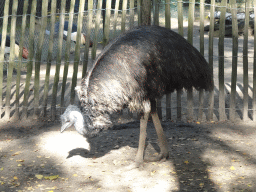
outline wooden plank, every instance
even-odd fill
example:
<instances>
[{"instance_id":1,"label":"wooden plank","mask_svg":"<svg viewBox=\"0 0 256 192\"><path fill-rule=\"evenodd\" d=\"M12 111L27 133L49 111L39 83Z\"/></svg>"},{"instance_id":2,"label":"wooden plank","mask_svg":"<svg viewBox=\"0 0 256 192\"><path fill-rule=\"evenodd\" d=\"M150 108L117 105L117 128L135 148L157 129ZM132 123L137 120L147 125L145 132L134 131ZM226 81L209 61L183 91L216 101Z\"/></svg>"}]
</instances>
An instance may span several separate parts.
<instances>
[{"instance_id":1,"label":"wooden plank","mask_svg":"<svg viewBox=\"0 0 256 192\"><path fill-rule=\"evenodd\" d=\"M113 30L114 38L116 35L116 30L117 20L119 13L119 4L120 0L116 0L115 5L115 9L113 21Z\"/></svg>"},{"instance_id":2,"label":"wooden plank","mask_svg":"<svg viewBox=\"0 0 256 192\"><path fill-rule=\"evenodd\" d=\"M1 44L0 55L0 86L3 87L3 67L5 60L4 56L5 50L6 39L7 31L8 22L9 6L9 0L7 0L5 1L4 10L4 15L3 19L2 34ZM2 118L3 100L3 90L1 87L0 92L0 119Z\"/></svg>"},{"instance_id":3,"label":"wooden plank","mask_svg":"<svg viewBox=\"0 0 256 192\"><path fill-rule=\"evenodd\" d=\"M226 12L227 0L223 0L221 4L221 13L219 31L219 42L218 46L219 60L219 70L218 74L219 78L219 120L222 121L226 119L225 116L225 102L224 77L224 46L225 28L225 18Z\"/></svg>"},{"instance_id":4,"label":"wooden plank","mask_svg":"<svg viewBox=\"0 0 256 192\"><path fill-rule=\"evenodd\" d=\"M231 4L232 22L232 38L233 42L232 51L232 67L231 86L230 105L230 120L233 121L235 120L236 104L236 91L237 73L237 65L238 47L238 33L237 14L237 5L235 0L231 0Z\"/></svg>"},{"instance_id":5,"label":"wooden plank","mask_svg":"<svg viewBox=\"0 0 256 192\"><path fill-rule=\"evenodd\" d=\"M213 40L214 24L214 18L215 4L215 0L211 0L210 17L210 21L209 38L209 64L212 69L212 74L213 72ZM213 114L214 98L214 90L209 92L209 100L208 115L207 120L212 120L213 118Z\"/></svg>"},{"instance_id":6,"label":"wooden plank","mask_svg":"<svg viewBox=\"0 0 256 192\"><path fill-rule=\"evenodd\" d=\"M138 19L138 26L141 26L142 24L142 0L137 0L137 4L138 8L137 7Z\"/></svg>"},{"instance_id":7,"label":"wooden plank","mask_svg":"<svg viewBox=\"0 0 256 192\"><path fill-rule=\"evenodd\" d=\"M184 36L183 27L183 0L179 1L178 1L177 5L178 9L178 33L182 36Z\"/></svg>"},{"instance_id":8,"label":"wooden plank","mask_svg":"<svg viewBox=\"0 0 256 192\"><path fill-rule=\"evenodd\" d=\"M154 25L160 26L159 25L159 1L157 0L152 1L155 2L155 5L153 9L155 14L153 19L154 23Z\"/></svg>"},{"instance_id":9,"label":"wooden plank","mask_svg":"<svg viewBox=\"0 0 256 192\"><path fill-rule=\"evenodd\" d=\"M166 94L166 120L171 120L171 94L169 93L170 94Z\"/></svg>"},{"instance_id":10,"label":"wooden plank","mask_svg":"<svg viewBox=\"0 0 256 192\"><path fill-rule=\"evenodd\" d=\"M182 36L184 35L183 28L183 5L182 1L178 1L178 33ZM181 121L182 112L181 101L182 90L177 90L177 121Z\"/></svg>"},{"instance_id":11,"label":"wooden plank","mask_svg":"<svg viewBox=\"0 0 256 192\"><path fill-rule=\"evenodd\" d=\"M165 0L165 27L169 29L171 28L171 19L170 4L170 0ZM171 93L167 94L166 95L166 120L171 120Z\"/></svg>"},{"instance_id":12,"label":"wooden plank","mask_svg":"<svg viewBox=\"0 0 256 192\"><path fill-rule=\"evenodd\" d=\"M19 49L20 47L19 53L18 64L17 68L16 85L16 91L15 108L15 112L12 119L17 120L20 118L19 115L19 108L20 102L19 104L20 96L20 88L21 70L22 58L24 42L26 26L27 17L26 15L28 7L28 0L25 0L24 2L23 9L22 24L21 33L21 37L19 43Z\"/></svg>"},{"instance_id":13,"label":"wooden plank","mask_svg":"<svg viewBox=\"0 0 256 192\"><path fill-rule=\"evenodd\" d=\"M161 120L162 118L162 101L161 103L162 99L157 99L156 102L156 106L158 115Z\"/></svg>"},{"instance_id":14,"label":"wooden plank","mask_svg":"<svg viewBox=\"0 0 256 192\"><path fill-rule=\"evenodd\" d=\"M170 4L170 0L165 0L165 27L169 29L171 28L171 17Z\"/></svg>"},{"instance_id":15,"label":"wooden plank","mask_svg":"<svg viewBox=\"0 0 256 192\"><path fill-rule=\"evenodd\" d=\"M83 79L86 75L88 63L89 57L89 53L90 39L92 22L93 6L93 0L88 0L88 14L86 28L87 28L86 33L87 38L86 39L84 53L83 68L82 73L82 77Z\"/></svg>"},{"instance_id":16,"label":"wooden plank","mask_svg":"<svg viewBox=\"0 0 256 192\"><path fill-rule=\"evenodd\" d=\"M106 15L104 32L103 37L103 45L106 46L109 40L110 28L110 23L111 9L110 11L111 7L111 0L107 0L106 3Z\"/></svg>"},{"instance_id":17,"label":"wooden plank","mask_svg":"<svg viewBox=\"0 0 256 192\"><path fill-rule=\"evenodd\" d=\"M204 57L204 22L205 18L204 20L205 9L204 4L204 0L200 0L200 52Z\"/></svg>"},{"instance_id":18,"label":"wooden plank","mask_svg":"<svg viewBox=\"0 0 256 192\"><path fill-rule=\"evenodd\" d=\"M253 94L252 103L253 117L253 121L256 122L256 33L254 33L254 53L253 68ZM256 0L253 1L254 9L254 13L256 13ZM256 26L256 17L254 17L254 26Z\"/></svg>"},{"instance_id":19,"label":"wooden plank","mask_svg":"<svg viewBox=\"0 0 256 192\"><path fill-rule=\"evenodd\" d=\"M39 106L39 100L40 78L40 67L41 63L42 51L44 40L45 31L47 23L47 16L48 4L48 0L43 0L42 4L46 6L42 6L42 11L41 28L40 33L38 46L36 56L35 67L35 71L34 90L34 117L32 117L36 119L38 118L40 113Z\"/></svg>"},{"instance_id":20,"label":"wooden plank","mask_svg":"<svg viewBox=\"0 0 256 192\"><path fill-rule=\"evenodd\" d=\"M71 34L73 23L74 14L74 10L75 0L71 0L70 4L69 19L67 37L66 45L65 56L65 63L64 67L63 76L61 92L61 114L65 107L65 103L64 98L65 97L66 85L68 72L70 61L69 62L70 57L71 39Z\"/></svg>"},{"instance_id":21,"label":"wooden plank","mask_svg":"<svg viewBox=\"0 0 256 192\"><path fill-rule=\"evenodd\" d=\"M11 92L11 88L12 80L13 70L15 55L15 40L16 24L17 16L16 18L17 13L18 1L16 0L14 0L12 6L12 13L11 22L10 41L10 52L9 63L7 67L8 68L7 75L7 79L6 98L6 102L5 109L6 107L5 114L5 119L9 120L10 118L10 106Z\"/></svg>"},{"instance_id":22,"label":"wooden plank","mask_svg":"<svg viewBox=\"0 0 256 192\"><path fill-rule=\"evenodd\" d=\"M70 103L73 104L74 104L75 98L75 88L77 84L77 77L78 69L78 65L80 61L80 53L81 35L82 26L83 16L85 0L81 0L80 3L79 7L79 11L77 24L77 36L75 50L75 57L74 61L73 72L71 88L71 96Z\"/></svg>"},{"instance_id":23,"label":"wooden plank","mask_svg":"<svg viewBox=\"0 0 256 192\"><path fill-rule=\"evenodd\" d=\"M244 83L243 93L244 97L243 98L243 119L244 121L248 121L249 120L248 111L248 86L249 88L248 81L249 81L248 78L248 37L249 19L249 8L251 4L251 2L250 0L246 0L245 5L245 19L244 34L243 51L243 85Z\"/></svg>"},{"instance_id":24,"label":"wooden plank","mask_svg":"<svg viewBox=\"0 0 256 192\"><path fill-rule=\"evenodd\" d=\"M61 9L59 25L58 40L58 50L56 62L56 66L54 80L52 95L51 112L51 117L54 122L56 115L57 94L57 92L59 81L59 75L62 58L62 53L63 35L65 14L66 1L62 1L61 5ZM79 39L81 42L81 31L80 29L80 33L77 32L77 39L79 35ZM76 42L76 43L80 45L80 42ZM85 5L81 6L84 7L84 6Z\"/></svg>"},{"instance_id":25,"label":"wooden plank","mask_svg":"<svg viewBox=\"0 0 256 192\"><path fill-rule=\"evenodd\" d=\"M122 33L125 32L126 17L126 13L127 9L126 11L127 7L127 0L123 0L122 5L122 10L121 25L121 31Z\"/></svg>"},{"instance_id":26,"label":"wooden plank","mask_svg":"<svg viewBox=\"0 0 256 192\"><path fill-rule=\"evenodd\" d=\"M192 46L193 44L193 30L194 18L195 0L190 0L189 3L188 23L188 41ZM192 121L193 119L193 89L192 87L187 90L187 121Z\"/></svg>"},{"instance_id":27,"label":"wooden plank","mask_svg":"<svg viewBox=\"0 0 256 192\"><path fill-rule=\"evenodd\" d=\"M200 52L204 57L204 12L205 14L204 5L204 0L200 0ZM204 92L203 90L199 90L199 102L198 117L198 121L202 121L203 117L204 96Z\"/></svg>"},{"instance_id":28,"label":"wooden plank","mask_svg":"<svg viewBox=\"0 0 256 192\"><path fill-rule=\"evenodd\" d=\"M102 2L103 1L99 0L97 6L97 13L95 21L95 24L94 37L92 51L92 59L94 60L96 57L96 52L98 41L98 36L100 24L101 11L102 7ZM117 0L118 2L120 1L118 0Z\"/></svg>"},{"instance_id":29,"label":"wooden plank","mask_svg":"<svg viewBox=\"0 0 256 192\"><path fill-rule=\"evenodd\" d=\"M134 0L130 0L130 12L129 10L130 16L130 28L131 30L134 26Z\"/></svg>"},{"instance_id":30,"label":"wooden plank","mask_svg":"<svg viewBox=\"0 0 256 192\"><path fill-rule=\"evenodd\" d=\"M151 25L151 1L149 0L142 0L142 23L140 24L145 25Z\"/></svg>"},{"instance_id":31,"label":"wooden plank","mask_svg":"<svg viewBox=\"0 0 256 192\"><path fill-rule=\"evenodd\" d=\"M47 104L49 88L50 74L51 65L52 61L53 45L53 41L55 28L54 25L55 25L56 13L56 0L52 0L51 3L51 25L49 41L48 48L47 64L46 69L45 82L44 87L43 102L43 107L42 116L46 116L47 110Z\"/></svg>"},{"instance_id":32,"label":"wooden plank","mask_svg":"<svg viewBox=\"0 0 256 192\"><path fill-rule=\"evenodd\" d=\"M24 93L23 108L23 118L27 118L28 106L28 102L30 90L30 84L32 73L33 67L34 49L34 40L35 22L36 8L37 4L37 0L33 0L32 2L30 19L30 23L29 38L29 51L27 67L27 73L26 77Z\"/></svg>"}]
</instances>

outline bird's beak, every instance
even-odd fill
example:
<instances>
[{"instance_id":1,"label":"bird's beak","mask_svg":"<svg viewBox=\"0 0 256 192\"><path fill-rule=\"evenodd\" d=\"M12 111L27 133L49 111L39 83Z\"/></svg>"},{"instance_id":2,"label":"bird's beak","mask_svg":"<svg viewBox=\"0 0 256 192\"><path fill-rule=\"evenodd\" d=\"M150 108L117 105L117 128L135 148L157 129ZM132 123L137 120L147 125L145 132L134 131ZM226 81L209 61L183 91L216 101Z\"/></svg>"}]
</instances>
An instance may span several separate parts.
<instances>
[{"instance_id":1,"label":"bird's beak","mask_svg":"<svg viewBox=\"0 0 256 192\"><path fill-rule=\"evenodd\" d=\"M72 124L71 122L67 122L63 124L62 122L61 131L60 130L61 134L65 129L73 125Z\"/></svg>"},{"instance_id":2,"label":"bird's beak","mask_svg":"<svg viewBox=\"0 0 256 192\"><path fill-rule=\"evenodd\" d=\"M24 47L23 48L23 52L22 57L26 59L28 58L28 54L29 54L28 50Z\"/></svg>"}]
</instances>

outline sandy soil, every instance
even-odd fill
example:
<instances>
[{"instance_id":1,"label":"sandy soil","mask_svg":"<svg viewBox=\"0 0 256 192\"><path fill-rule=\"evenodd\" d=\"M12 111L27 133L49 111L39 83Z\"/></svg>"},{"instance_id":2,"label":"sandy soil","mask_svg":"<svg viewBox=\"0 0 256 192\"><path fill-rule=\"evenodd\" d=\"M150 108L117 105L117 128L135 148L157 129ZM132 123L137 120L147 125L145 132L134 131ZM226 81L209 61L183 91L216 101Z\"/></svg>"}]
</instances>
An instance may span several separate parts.
<instances>
[{"instance_id":1,"label":"sandy soil","mask_svg":"<svg viewBox=\"0 0 256 192\"><path fill-rule=\"evenodd\" d=\"M164 122L162 123L168 139L170 158L161 162L146 162L138 169L129 169L134 159L138 145L139 129L139 122L137 121L114 126L111 130L101 132L99 136L87 140L72 129L60 134L60 123L30 121L18 123L2 123L0 127L0 191L39 191L60 191L64 192L77 191L102 191L106 192L135 191L214 191L218 192L235 191L256 191L256 160L255 139L256 133L254 124L247 123L213 123L195 124ZM157 137L152 123L149 123L146 153L146 158L156 155L159 150L157 143Z\"/></svg>"}]
</instances>

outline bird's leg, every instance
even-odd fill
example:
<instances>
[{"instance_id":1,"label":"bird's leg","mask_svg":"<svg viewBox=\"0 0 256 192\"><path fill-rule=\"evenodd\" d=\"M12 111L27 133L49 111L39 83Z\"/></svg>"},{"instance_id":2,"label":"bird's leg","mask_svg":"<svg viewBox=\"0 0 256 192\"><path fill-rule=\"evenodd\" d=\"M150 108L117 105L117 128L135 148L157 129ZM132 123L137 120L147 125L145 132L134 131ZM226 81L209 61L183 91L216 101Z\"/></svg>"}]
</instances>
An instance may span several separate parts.
<instances>
[{"instance_id":1,"label":"bird's leg","mask_svg":"<svg viewBox=\"0 0 256 192\"><path fill-rule=\"evenodd\" d=\"M168 158L169 155L168 148L167 140L162 127L157 113L155 112L154 112L151 114L154 125L158 136L159 141L160 153L157 157L152 160L154 161L159 161L159 160Z\"/></svg>"},{"instance_id":2,"label":"bird's leg","mask_svg":"<svg viewBox=\"0 0 256 192\"><path fill-rule=\"evenodd\" d=\"M138 151L136 156L135 161L137 167L141 164L143 163L144 153L145 148L146 134L147 124L149 116L149 112L143 114L145 115L141 117L140 122L140 131L139 144Z\"/></svg>"}]
</instances>

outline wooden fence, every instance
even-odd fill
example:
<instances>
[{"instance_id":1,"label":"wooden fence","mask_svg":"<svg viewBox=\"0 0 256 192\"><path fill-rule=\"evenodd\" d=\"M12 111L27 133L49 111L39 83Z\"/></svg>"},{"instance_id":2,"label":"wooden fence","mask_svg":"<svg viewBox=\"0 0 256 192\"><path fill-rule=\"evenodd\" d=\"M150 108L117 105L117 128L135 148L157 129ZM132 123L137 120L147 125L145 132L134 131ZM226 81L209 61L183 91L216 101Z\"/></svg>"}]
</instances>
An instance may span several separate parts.
<instances>
[{"instance_id":1,"label":"wooden fence","mask_svg":"<svg viewBox=\"0 0 256 192\"><path fill-rule=\"evenodd\" d=\"M256 38L249 36L248 31L249 22L253 21L255 26L256 18L250 18L250 11L255 11L256 1L247 0L243 3L238 4L233 0L228 3L224 0L219 5L213 0L207 5L204 0L177 1L168 0L162 1L153 0L151 5L149 0L129 1L125 0L112 2L111 0L102 1L88 0L80 0L79 13L74 13L75 0L71 0L67 9L66 1L61 1L61 5L56 7L57 0L42 0L40 16L37 16L38 0L24 0L22 15L17 15L18 0L13 0L12 7L9 0L5 0L2 21L2 34L0 56L0 86L4 87L0 91L0 119L4 120L26 118L31 115L35 118L49 116L53 120L62 113L67 105L75 103L76 99L74 88L86 74L87 69L100 51L108 41L123 32L135 26L150 22L148 16L142 10L151 12L151 24L160 25L172 29L182 35L202 53L208 60L213 69L215 84L215 90L207 94L190 89L186 93L179 89L174 93L167 95L163 99L158 101L158 112L160 117L165 119L193 121L214 120L229 120L233 121L238 118L246 121L251 120L256 121L256 83L255 50ZM70 41L71 31L71 26L68 30L67 40L63 42L63 31L64 21L68 21L70 27L73 23L77 23L77 33L78 38L82 32L86 32L87 37L85 45L81 45L81 39L77 38L76 45ZM226 39L225 34L225 14L229 10L232 15L232 38ZM239 38L238 33L237 10L245 12L243 36ZM6 34L10 35L11 41L9 59L4 53ZM216 35L214 14L216 10L221 12L217 38ZM14 48L15 39L19 41L20 50L19 57L15 59ZM28 47L29 55L27 60L22 59L22 46ZM61 23L57 39L54 35L54 26L57 21ZM209 33L205 34L204 27L209 22ZM89 38L94 42L93 47L89 48ZM45 35L46 28L51 32L49 36ZM210 20L204 19L209 12ZM2 72L7 65L7 74ZM238 72L242 64L242 73ZM240 74L242 74L242 81L240 81ZM11 7L11 16L8 8ZM16 73L12 74L15 67ZM231 56L226 55L232 52ZM231 77L230 81L227 76Z\"/></svg>"}]
</instances>

